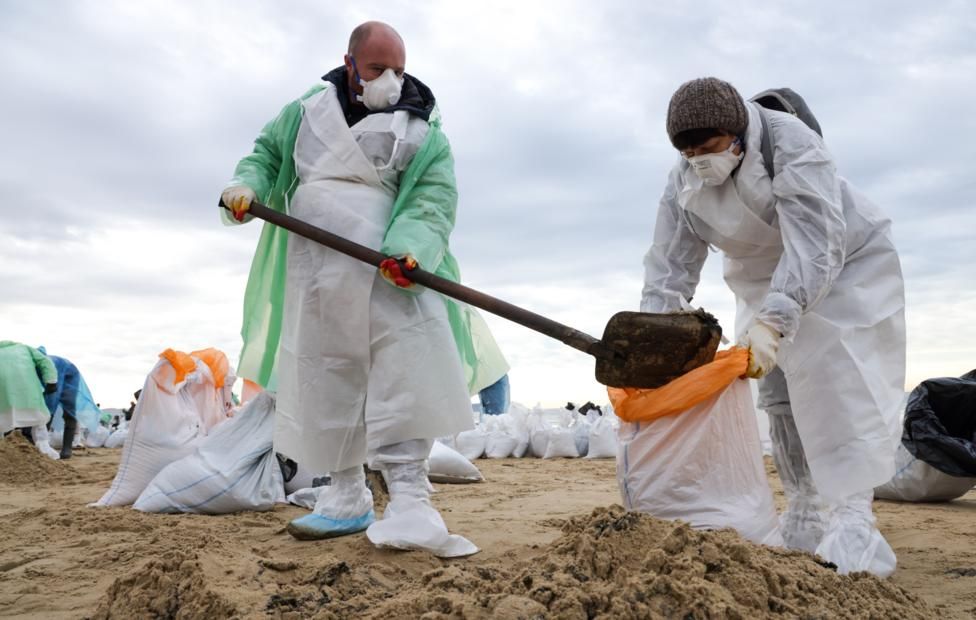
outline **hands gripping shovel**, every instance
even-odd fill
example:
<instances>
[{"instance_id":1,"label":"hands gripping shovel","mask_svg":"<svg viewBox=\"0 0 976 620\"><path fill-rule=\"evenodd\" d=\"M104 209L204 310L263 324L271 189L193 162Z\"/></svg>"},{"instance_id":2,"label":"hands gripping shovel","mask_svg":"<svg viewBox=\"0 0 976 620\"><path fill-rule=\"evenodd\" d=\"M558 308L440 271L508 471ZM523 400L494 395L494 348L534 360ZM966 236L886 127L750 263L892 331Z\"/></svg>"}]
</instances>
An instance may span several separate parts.
<instances>
[{"instance_id":1,"label":"hands gripping shovel","mask_svg":"<svg viewBox=\"0 0 976 620\"><path fill-rule=\"evenodd\" d=\"M595 378L599 383L613 387L657 388L695 368L712 361L721 337L721 329L716 319L704 311L657 314L625 311L614 314L606 325L602 340L512 304L441 277L417 267L411 268L400 261L402 273L411 281L556 339L596 359ZM255 202L251 202L249 214L378 268L385 259L393 258Z\"/></svg>"}]
</instances>

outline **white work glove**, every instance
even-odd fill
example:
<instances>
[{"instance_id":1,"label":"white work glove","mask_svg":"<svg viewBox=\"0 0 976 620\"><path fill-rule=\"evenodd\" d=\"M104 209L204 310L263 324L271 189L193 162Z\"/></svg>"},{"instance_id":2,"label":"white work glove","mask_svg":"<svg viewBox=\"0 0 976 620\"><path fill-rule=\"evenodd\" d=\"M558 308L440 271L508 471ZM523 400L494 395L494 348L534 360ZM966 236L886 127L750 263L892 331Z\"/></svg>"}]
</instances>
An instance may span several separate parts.
<instances>
[{"instance_id":1,"label":"white work glove","mask_svg":"<svg viewBox=\"0 0 976 620\"><path fill-rule=\"evenodd\" d=\"M223 202L231 211L234 219L242 223L252 201L256 201L256 194L252 189L246 186L241 185L230 187L224 190L221 196Z\"/></svg>"},{"instance_id":2,"label":"white work glove","mask_svg":"<svg viewBox=\"0 0 976 620\"><path fill-rule=\"evenodd\" d=\"M747 372L748 377L758 379L768 374L776 365L777 356L781 335L775 330L762 322L756 321L747 331L743 338L738 345L749 350L749 360Z\"/></svg>"}]
</instances>

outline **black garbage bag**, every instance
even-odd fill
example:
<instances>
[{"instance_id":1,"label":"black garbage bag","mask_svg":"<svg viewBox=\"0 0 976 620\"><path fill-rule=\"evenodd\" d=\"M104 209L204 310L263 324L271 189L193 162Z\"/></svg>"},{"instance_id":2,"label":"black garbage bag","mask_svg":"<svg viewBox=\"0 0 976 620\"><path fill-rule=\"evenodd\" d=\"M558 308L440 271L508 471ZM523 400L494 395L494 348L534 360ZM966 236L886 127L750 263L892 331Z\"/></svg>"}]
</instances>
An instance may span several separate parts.
<instances>
[{"instance_id":1,"label":"black garbage bag","mask_svg":"<svg viewBox=\"0 0 976 620\"><path fill-rule=\"evenodd\" d=\"M912 455L948 475L962 477L976 477L976 369L958 378L937 378L924 381L911 392L906 408L902 444Z\"/></svg>"}]
</instances>

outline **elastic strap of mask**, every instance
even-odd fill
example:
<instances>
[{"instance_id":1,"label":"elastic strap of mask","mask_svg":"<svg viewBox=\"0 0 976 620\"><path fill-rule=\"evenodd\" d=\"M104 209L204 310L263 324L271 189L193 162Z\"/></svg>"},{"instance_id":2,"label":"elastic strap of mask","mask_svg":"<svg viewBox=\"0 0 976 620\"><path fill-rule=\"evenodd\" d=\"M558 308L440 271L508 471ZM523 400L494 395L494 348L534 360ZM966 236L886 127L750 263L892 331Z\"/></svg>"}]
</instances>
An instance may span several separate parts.
<instances>
[{"instance_id":1,"label":"elastic strap of mask","mask_svg":"<svg viewBox=\"0 0 976 620\"><path fill-rule=\"evenodd\" d=\"M350 60L352 64L357 82L359 85L365 88L365 81L359 76L357 64L354 57L350 55ZM358 94L354 93L355 100L363 104L364 100L363 94Z\"/></svg>"},{"instance_id":2,"label":"elastic strap of mask","mask_svg":"<svg viewBox=\"0 0 976 620\"><path fill-rule=\"evenodd\" d=\"M358 69L356 61L354 57L350 55L350 60L352 64L357 82L361 84L365 81L359 76Z\"/></svg>"},{"instance_id":3,"label":"elastic strap of mask","mask_svg":"<svg viewBox=\"0 0 976 620\"><path fill-rule=\"evenodd\" d=\"M740 148L740 152L737 156L740 162L741 162L744 157L746 148L745 143L739 136L736 136L729 148L730 153L737 144Z\"/></svg>"}]
</instances>

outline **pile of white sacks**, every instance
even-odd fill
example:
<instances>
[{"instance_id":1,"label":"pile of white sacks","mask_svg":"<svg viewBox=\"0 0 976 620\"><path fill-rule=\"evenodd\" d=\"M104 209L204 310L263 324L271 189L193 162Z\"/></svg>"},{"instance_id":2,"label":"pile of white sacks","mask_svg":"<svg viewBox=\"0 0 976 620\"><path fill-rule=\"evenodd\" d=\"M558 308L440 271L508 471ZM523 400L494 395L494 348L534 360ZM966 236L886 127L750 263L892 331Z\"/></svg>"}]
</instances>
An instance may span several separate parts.
<instances>
[{"instance_id":1,"label":"pile of white sacks","mask_svg":"<svg viewBox=\"0 0 976 620\"><path fill-rule=\"evenodd\" d=\"M161 358L147 377L131 421L118 420L119 429L109 436L107 427L97 439L100 445L123 445L119 468L108 490L93 506L130 506L144 512L222 514L244 510L271 510L276 503L289 502L311 508L317 495L316 485L328 483L327 472L306 472L298 463L297 472L286 481L273 447L275 400L273 393L260 392L240 407L232 407L225 388L235 379L229 370L222 388L205 362L184 355L182 360ZM428 462L428 480L441 483L472 483L484 480L473 461L482 458L615 458L618 450L617 429L620 423L608 406L604 408L558 409L529 408L515 403L507 414L492 416L475 413L476 429L435 441Z\"/></svg>"},{"instance_id":2,"label":"pile of white sacks","mask_svg":"<svg viewBox=\"0 0 976 620\"><path fill-rule=\"evenodd\" d=\"M127 423L122 416L114 417L107 423L101 423L93 430L79 426L78 431L74 437L72 448L82 447L89 448L119 448L123 445L128 432ZM63 443L63 432L50 431L48 443L53 450L60 451Z\"/></svg>"},{"instance_id":3,"label":"pile of white sacks","mask_svg":"<svg viewBox=\"0 0 976 620\"><path fill-rule=\"evenodd\" d=\"M530 457L541 458L615 458L617 453L617 432L619 422L608 404L601 409L593 408L583 413L573 409L545 409L537 407L531 409L514 402L507 413L499 415L477 415L476 428L438 441L457 451L469 460Z\"/></svg>"},{"instance_id":4,"label":"pile of white sacks","mask_svg":"<svg viewBox=\"0 0 976 620\"><path fill-rule=\"evenodd\" d=\"M181 374L167 359L160 359L148 376L130 423L118 432L123 448L118 471L110 487L94 506L132 505L135 509L150 512L187 512L218 514L240 510L269 510L278 502L284 501L284 488L281 472L272 448L274 399L263 392L239 410L230 404L225 387L234 381L230 373L216 382L209 366L200 359L191 358L194 366Z\"/></svg>"}]
</instances>

